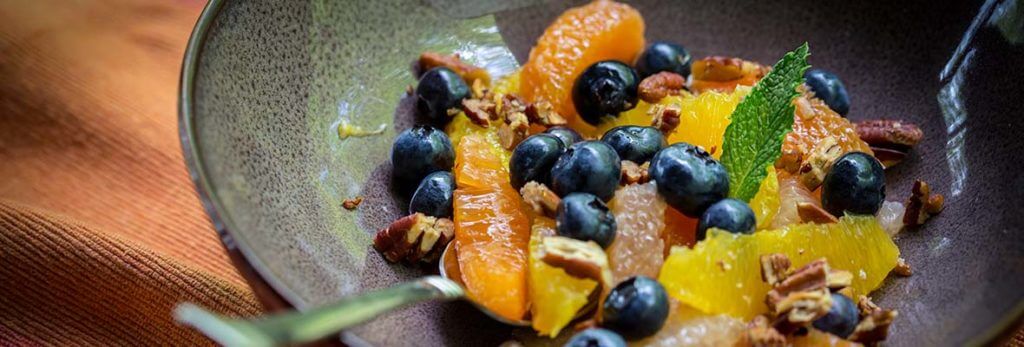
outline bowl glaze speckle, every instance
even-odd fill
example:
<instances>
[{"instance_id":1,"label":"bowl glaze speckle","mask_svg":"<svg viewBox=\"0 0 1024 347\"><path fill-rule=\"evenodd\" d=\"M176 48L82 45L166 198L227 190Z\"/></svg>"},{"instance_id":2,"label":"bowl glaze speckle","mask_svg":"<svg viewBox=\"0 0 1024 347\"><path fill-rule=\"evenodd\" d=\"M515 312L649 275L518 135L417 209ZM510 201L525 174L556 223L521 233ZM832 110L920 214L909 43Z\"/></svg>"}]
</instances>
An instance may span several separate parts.
<instances>
[{"instance_id":1,"label":"bowl glaze speckle","mask_svg":"<svg viewBox=\"0 0 1024 347\"><path fill-rule=\"evenodd\" d=\"M212 0L197 24L184 61L180 105L182 142L191 173L227 249L237 251L244 266L250 266L282 298L299 309L324 304L341 297L410 280L435 270L388 264L370 247L374 232L402 214L407 204L390 191L388 154L393 137L416 122L405 87L416 82L409 65L421 51L455 52L499 76L514 70L526 58L532 43L561 11L580 2L431 0L427 1L248 1ZM889 346L956 345L987 342L1013 325L1024 310L1024 187L1024 143L1019 136L1024 127L1024 41L1024 5L1017 0L961 1L859 1L838 3L778 2L728 2L700 0L684 4L666 1L640 1L633 4L646 18L648 39L682 42L697 57L716 55L737 56L768 63L805 41L811 43L811 65L828 69L842 77L852 96L851 120L889 117L915 122L925 131L925 139L907 160L887 173L888 200L905 200L914 179L921 178L946 197L946 210L922 228L902 233L897 242L915 274L907 278L891 277L874 295L881 306L897 308L901 314L891 330ZM340 335L349 345L496 345L517 334L464 303L428 303L390 314ZM340 138L336 130L341 124L371 129L383 126L382 135ZM356 211L344 210L341 202L356 195L366 198Z\"/></svg>"}]
</instances>

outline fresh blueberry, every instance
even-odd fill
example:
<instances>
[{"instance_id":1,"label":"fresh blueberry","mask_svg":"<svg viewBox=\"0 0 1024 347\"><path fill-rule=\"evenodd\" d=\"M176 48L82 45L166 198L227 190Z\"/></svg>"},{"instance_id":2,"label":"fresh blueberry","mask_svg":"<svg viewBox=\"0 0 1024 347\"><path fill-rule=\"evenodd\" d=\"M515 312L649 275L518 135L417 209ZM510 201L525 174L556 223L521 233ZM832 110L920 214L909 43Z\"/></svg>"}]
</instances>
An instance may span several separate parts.
<instances>
[{"instance_id":1,"label":"fresh blueberry","mask_svg":"<svg viewBox=\"0 0 1024 347\"><path fill-rule=\"evenodd\" d=\"M601 141L582 141L573 145L566 150L551 169L551 176L552 190L560 196L564 196L574 192L583 192L593 194L606 201L612 197L620 179L621 171L621 161L613 148Z\"/></svg>"},{"instance_id":2,"label":"fresh blueberry","mask_svg":"<svg viewBox=\"0 0 1024 347\"><path fill-rule=\"evenodd\" d=\"M603 326L620 334L630 340L642 339L655 333L663 326L669 313L668 297L664 288L656 280L643 276L636 276L617 285L608 295L603 306Z\"/></svg>"},{"instance_id":3,"label":"fresh blueberry","mask_svg":"<svg viewBox=\"0 0 1024 347\"><path fill-rule=\"evenodd\" d=\"M409 213L412 214L418 212L429 216L438 217L451 218L453 209L453 193L456 187L454 176L450 173L446 171L437 171L428 175L422 180L412 196L409 207Z\"/></svg>"},{"instance_id":4,"label":"fresh blueberry","mask_svg":"<svg viewBox=\"0 0 1024 347\"><path fill-rule=\"evenodd\" d=\"M401 191L407 192L429 174L438 171L450 171L454 164L454 152L449 138L443 131L430 126L418 125L404 131L398 135L393 144L391 156L393 180Z\"/></svg>"},{"instance_id":5,"label":"fresh blueberry","mask_svg":"<svg viewBox=\"0 0 1024 347\"><path fill-rule=\"evenodd\" d=\"M675 73L685 77L689 76L691 69L691 56L685 48L677 44L665 42L655 42L648 47L641 55L636 62L636 69L641 79L645 78L658 72L667 71Z\"/></svg>"},{"instance_id":6,"label":"fresh blueberry","mask_svg":"<svg viewBox=\"0 0 1024 347\"><path fill-rule=\"evenodd\" d=\"M536 181L550 186L550 172L553 165L566 150L561 139L549 134L537 134L527 138L517 145L512 154L509 165L510 179L512 186L517 190L530 181Z\"/></svg>"},{"instance_id":7,"label":"fresh blueberry","mask_svg":"<svg viewBox=\"0 0 1024 347\"><path fill-rule=\"evenodd\" d=\"M639 79L632 68L621 62L609 60L598 62L590 66L582 72L574 83L572 97L577 112L586 122L596 125L605 117L617 117L619 113L631 109L637 104Z\"/></svg>"},{"instance_id":8,"label":"fresh blueberry","mask_svg":"<svg viewBox=\"0 0 1024 347\"><path fill-rule=\"evenodd\" d=\"M676 143L661 150L652 158L648 174L656 182L660 194L666 199L667 203L685 215L696 218L700 217L709 206L725 198L729 190L729 179L725 167L704 150L686 143Z\"/></svg>"},{"instance_id":9,"label":"fresh blueberry","mask_svg":"<svg viewBox=\"0 0 1024 347\"><path fill-rule=\"evenodd\" d=\"M587 193L572 193L562 198L557 210L556 225L558 235L585 241L593 241L599 244L602 248L606 248L613 242L616 232L616 222L614 216L604 202L595 195Z\"/></svg>"},{"instance_id":10,"label":"fresh blueberry","mask_svg":"<svg viewBox=\"0 0 1024 347\"><path fill-rule=\"evenodd\" d=\"M859 322L859 312L855 303L850 299L844 295L836 293L831 294L832 303L828 313L824 316L815 320L812 324L815 328L832 334L842 338L846 338L852 333Z\"/></svg>"},{"instance_id":11,"label":"fresh blueberry","mask_svg":"<svg viewBox=\"0 0 1024 347\"><path fill-rule=\"evenodd\" d=\"M842 216L846 213L865 215L874 215L882 206L885 196L885 184L884 169L877 159L872 156L862 152L850 152L837 159L825 177L822 184L821 201L824 209L836 216Z\"/></svg>"},{"instance_id":12,"label":"fresh blueberry","mask_svg":"<svg viewBox=\"0 0 1024 347\"><path fill-rule=\"evenodd\" d=\"M550 134L555 136L561 139L566 148L578 142L583 141L582 136L578 132L571 128L564 126L554 126L547 129L544 133Z\"/></svg>"},{"instance_id":13,"label":"fresh blueberry","mask_svg":"<svg viewBox=\"0 0 1024 347\"><path fill-rule=\"evenodd\" d=\"M573 336L563 347L626 347L626 341L618 334L609 330L597 328L591 328L582 331Z\"/></svg>"},{"instance_id":14,"label":"fresh blueberry","mask_svg":"<svg viewBox=\"0 0 1024 347\"><path fill-rule=\"evenodd\" d=\"M447 113L449 109L459 107L462 99L468 98L470 94L470 89L462 78L452 70L444 67L436 67L429 70L421 76L415 92L417 100L417 107L421 115L433 121L444 123L449 117Z\"/></svg>"},{"instance_id":15,"label":"fresh blueberry","mask_svg":"<svg viewBox=\"0 0 1024 347\"><path fill-rule=\"evenodd\" d=\"M825 102L832 110L844 117L849 111L850 104L849 95L841 80L834 74L825 70L819 69L808 69L804 75L805 81L810 90L814 92L815 96Z\"/></svg>"},{"instance_id":16,"label":"fresh blueberry","mask_svg":"<svg viewBox=\"0 0 1024 347\"><path fill-rule=\"evenodd\" d=\"M661 132L654 127L646 126L620 126L607 131L603 136L601 140L614 148L621 160L628 160L638 164L642 164L650 160L658 151L667 146L667 142Z\"/></svg>"},{"instance_id":17,"label":"fresh blueberry","mask_svg":"<svg viewBox=\"0 0 1024 347\"><path fill-rule=\"evenodd\" d=\"M699 219L696 237L697 241L705 239L707 230L711 228L716 228L735 233L739 233L748 234L753 232L756 223L754 211L746 203L737 199L727 198L715 203L708 208Z\"/></svg>"}]
</instances>

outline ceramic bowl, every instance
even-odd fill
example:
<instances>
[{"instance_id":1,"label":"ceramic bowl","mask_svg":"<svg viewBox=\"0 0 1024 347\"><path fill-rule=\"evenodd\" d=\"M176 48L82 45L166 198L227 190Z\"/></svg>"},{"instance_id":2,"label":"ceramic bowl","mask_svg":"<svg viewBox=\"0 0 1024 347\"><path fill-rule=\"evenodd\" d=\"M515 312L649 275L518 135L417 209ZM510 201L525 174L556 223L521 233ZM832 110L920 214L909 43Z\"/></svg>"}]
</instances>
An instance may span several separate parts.
<instances>
[{"instance_id":1,"label":"ceramic bowl","mask_svg":"<svg viewBox=\"0 0 1024 347\"><path fill-rule=\"evenodd\" d=\"M212 0L199 19L184 60L180 100L181 136L188 166L218 232L258 289L264 281L273 290L261 292L268 301L277 296L298 309L307 309L349 295L413 279L434 270L389 264L371 247L373 233L404 213L406 205L389 190L389 151L393 136L414 123L406 87L415 83L410 64L423 51L456 52L496 74L513 72L547 24L573 2L432 0L324 1L244 1ZM639 1L633 4L645 17L647 40L672 40L686 45L696 57L725 54L770 63L805 41L810 43L813 64L841 75L852 96L851 120L892 117L918 123L927 136L907 160L887 173L889 200L904 200L914 179L923 179L946 197L946 209L921 229L902 233L897 242L915 274L907 278L890 277L876 295L879 305L900 310L888 342L889 346L950 345L987 342L1014 326L1024 307L1024 141L1021 137L1024 130L1024 4L1016 0L964 1L785 1L759 2L698 0L689 2ZM465 303L425 303L387 315L341 334L342 341L354 345L497 345L517 332L489 319ZM376 136L340 138L339 124L382 131ZM365 199L355 212L344 209L341 201L359 195Z\"/></svg>"}]
</instances>

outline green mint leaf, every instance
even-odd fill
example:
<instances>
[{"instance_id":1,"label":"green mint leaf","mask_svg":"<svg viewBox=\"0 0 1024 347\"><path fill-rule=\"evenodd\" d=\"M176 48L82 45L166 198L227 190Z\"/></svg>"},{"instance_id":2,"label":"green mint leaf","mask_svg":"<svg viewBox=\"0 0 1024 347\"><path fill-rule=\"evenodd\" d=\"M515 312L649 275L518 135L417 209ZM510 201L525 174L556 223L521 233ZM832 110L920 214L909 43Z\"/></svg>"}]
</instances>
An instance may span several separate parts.
<instances>
[{"instance_id":1,"label":"green mint leaf","mask_svg":"<svg viewBox=\"0 0 1024 347\"><path fill-rule=\"evenodd\" d=\"M721 161L727 170L730 181L730 197L748 202L757 193L761 182L766 176L766 168L777 160L781 153L781 146L786 134L792 130L794 111L792 100L798 96L797 88L803 81L803 73L809 66L806 59L809 55L807 42L793 51L785 54L781 60L775 64L772 70L754 86L750 94L741 101L731 115L731 122L725 131L723 144Z\"/></svg>"}]
</instances>

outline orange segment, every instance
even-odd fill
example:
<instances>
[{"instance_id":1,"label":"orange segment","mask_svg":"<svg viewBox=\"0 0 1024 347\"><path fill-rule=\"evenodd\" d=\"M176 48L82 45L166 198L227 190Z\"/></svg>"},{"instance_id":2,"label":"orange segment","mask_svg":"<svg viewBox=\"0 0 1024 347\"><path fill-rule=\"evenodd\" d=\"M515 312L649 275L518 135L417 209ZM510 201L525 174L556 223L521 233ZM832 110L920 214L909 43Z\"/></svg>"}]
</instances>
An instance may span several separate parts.
<instances>
[{"instance_id":1,"label":"orange segment","mask_svg":"<svg viewBox=\"0 0 1024 347\"><path fill-rule=\"evenodd\" d=\"M700 311L712 314L725 314L746 320L768 311L763 299L770 287L761 280L759 257L764 254L783 253L790 258L795 268L822 257L826 258L832 268L849 271L854 275L851 287L856 294L866 294L878 287L895 265L900 251L873 216L844 216L839 223L825 224L795 224L782 229L767 230L748 235L738 235L714 229L709 232L708 238L696 244L692 249L677 246L665 261L659 279L670 296Z\"/></svg>"},{"instance_id":2,"label":"orange segment","mask_svg":"<svg viewBox=\"0 0 1024 347\"><path fill-rule=\"evenodd\" d=\"M533 328L540 334L545 336L554 337L572 321L578 311L587 304L590 294L597 286L597 282L587 279L576 278L567 274L565 270L548 265L538 258L538 254L542 238L555 235L555 220L539 216L534 222L530 243L529 274L529 285Z\"/></svg>"},{"instance_id":3,"label":"orange segment","mask_svg":"<svg viewBox=\"0 0 1024 347\"><path fill-rule=\"evenodd\" d=\"M711 153L714 158L719 158L722 153L722 145L725 130L731 122L731 114L742 99L752 90L748 87L737 87L735 91L725 92L705 92L694 97L681 98L678 103L680 107L680 123L674 132L668 136L668 143L686 142L693 145L700 146Z\"/></svg>"},{"instance_id":4,"label":"orange segment","mask_svg":"<svg viewBox=\"0 0 1024 347\"><path fill-rule=\"evenodd\" d=\"M567 10L550 25L538 40L521 72L520 79L522 96L529 102L544 100L551 102L555 110L567 118L572 126L593 136L593 127L578 119L571 97L571 90L577 76L587 67L600 60L616 60L631 64L644 47L644 22L639 12L627 5L611 1L599 0L585 5Z\"/></svg>"},{"instance_id":5,"label":"orange segment","mask_svg":"<svg viewBox=\"0 0 1024 347\"><path fill-rule=\"evenodd\" d=\"M457 149L455 174L458 187L454 194L454 207L455 239L459 264L469 298L503 317L511 319L523 319L527 310L527 250L530 234L529 219L520 208L520 196L510 185L507 171L499 156L490 155L495 149L482 134L468 134L461 139Z\"/></svg>"},{"instance_id":6,"label":"orange segment","mask_svg":"<svg viewBox=\"0 0 1024 347\"><path fill-rule=\"evenodd\" d=\"M820 99L802 95L794 100L795 110L793 129L785 138L782 147L782 155L775 166L793 170L802 158L806 158L815 145L828 137L835 137L843 153L858 151L873 154L867 143L860 139L853 124L833 111Z\"/></svg>"}]
</instances>

